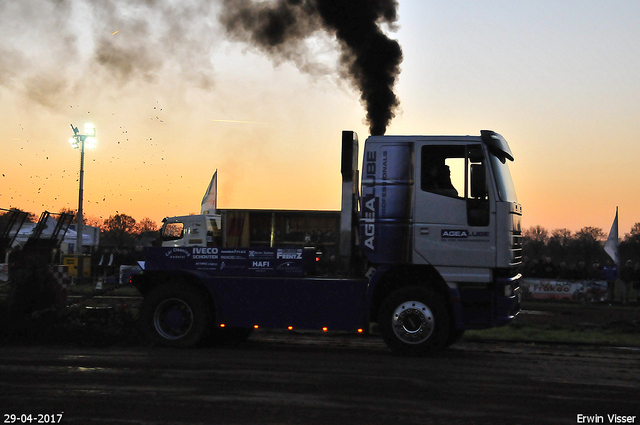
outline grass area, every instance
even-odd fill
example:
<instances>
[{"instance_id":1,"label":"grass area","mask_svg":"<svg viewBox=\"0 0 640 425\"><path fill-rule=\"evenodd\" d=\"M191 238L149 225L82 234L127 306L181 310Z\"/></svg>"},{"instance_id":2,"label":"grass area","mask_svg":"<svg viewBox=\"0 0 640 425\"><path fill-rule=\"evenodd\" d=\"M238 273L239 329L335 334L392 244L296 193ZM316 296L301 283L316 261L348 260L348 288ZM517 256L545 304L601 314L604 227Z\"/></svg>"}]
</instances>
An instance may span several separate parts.
<instances>
[{"instance_id":1,"label":"grass area","mask_svg":"<svg viewBox=\"0 0 640 425\"><path fill-rule=\"evenodd\" d=\"M522 325L513 323L502 327L480 330L470 330L465 332L463 339L469 341L492 340L527 342L560 343L640 347L640 327L626 326L598 327L566 327L559 325L542 326L531 324Z\"/></svg>"},{"instance_id":2,"label":"grass area","mask_svg":"<svg viewBox=\"0 0 640 425\"><path fill-rule=\"evenodd\" d=\"M472 330L465 332L464 339L469 341L488 340L581 344L640 347L640 305L636 302L624 305L619 302L611 303L588 303L554 300L523 300L522 305L523 311L508 325L501 327L482 330Z\"/></svg>"},{"instance_id":3,"label":"grass area","mask_svg":"<svg viewBox=\"0 0 640 425\"><path fill-rule=\"evenodd\" d=\"M618 310L636 310L640 312L640 304L636 301L632 301L628 304L623 304L618 300L612 303L604 302L588 302L576 301L554 300L523 300L521 303L522 310L531 310L554 311L564 310L567 311L576 311L610 309L613 307Z\"/></svg>"}]
</instances>

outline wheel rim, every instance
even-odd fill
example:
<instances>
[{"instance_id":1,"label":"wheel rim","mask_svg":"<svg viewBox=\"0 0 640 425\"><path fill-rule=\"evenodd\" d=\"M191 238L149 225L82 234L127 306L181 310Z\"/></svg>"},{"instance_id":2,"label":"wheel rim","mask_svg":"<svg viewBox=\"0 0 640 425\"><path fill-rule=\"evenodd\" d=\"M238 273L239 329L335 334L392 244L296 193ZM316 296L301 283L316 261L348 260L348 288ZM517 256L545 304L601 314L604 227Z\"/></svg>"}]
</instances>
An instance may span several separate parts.
<instances>
[{"instance_id":1,"label":"wheel rim","mask_svg":"<svg viewBox=\"0 0 640 425\"><path fill-rule=\"evenodd\" d=\"M410 344L419 344L427 340L433 332L435 324L434 316L431 310L423 303L416 301L407 301L398 306L394 311L392 317L392 327L395 334L401 341Z\"/></svg>"},{"instance_id":2,"label":"wheel rim","mask_svg":"<svg viewBox=\"0 0 640 425\"><path fill-rule=\"evenodd\" d=\"M159 304L155 311L154 318L154 326L159 335L166 339L173 340L179 339L188 334L192 327L194 322L194 315L189 305L182 300L173 298L165 300Z\"/></svg>"}]
</instances>

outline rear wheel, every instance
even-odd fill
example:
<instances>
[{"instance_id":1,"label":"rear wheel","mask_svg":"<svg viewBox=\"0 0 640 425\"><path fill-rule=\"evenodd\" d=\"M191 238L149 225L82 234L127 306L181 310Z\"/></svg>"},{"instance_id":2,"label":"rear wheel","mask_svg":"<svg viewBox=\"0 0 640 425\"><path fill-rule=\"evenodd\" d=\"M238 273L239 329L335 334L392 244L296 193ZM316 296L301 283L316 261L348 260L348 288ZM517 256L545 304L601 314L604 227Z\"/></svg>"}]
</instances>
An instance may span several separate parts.
<instances>
[{"instance_id":1,"label":"rear wheel","mask_svg":"<svg viewBox=\"0 0 640 425\"><path fill-rule=\"evenodd\" d=\"M382 304L379 317L379 325L385 343L396 353L404 355L424 355L444 347L449 336L450 320L445 303L441 296L431 290L420 287L408 287L396 291L390 294Z\"/></svg>"},{"instance_id":2,"label":"rear wheel","mask_svg":"<svg viewBox=\"0 0 640 425\"><path fill-rule=\"evenodd\" d=\"M163 345L179 347L191 347L199 345L209 333L212 314L209 307L202 293L190 285L179 283L162 285L148 293L143 302L140 312L141 327L150 340Z\"/></svg>"}]
</instances>

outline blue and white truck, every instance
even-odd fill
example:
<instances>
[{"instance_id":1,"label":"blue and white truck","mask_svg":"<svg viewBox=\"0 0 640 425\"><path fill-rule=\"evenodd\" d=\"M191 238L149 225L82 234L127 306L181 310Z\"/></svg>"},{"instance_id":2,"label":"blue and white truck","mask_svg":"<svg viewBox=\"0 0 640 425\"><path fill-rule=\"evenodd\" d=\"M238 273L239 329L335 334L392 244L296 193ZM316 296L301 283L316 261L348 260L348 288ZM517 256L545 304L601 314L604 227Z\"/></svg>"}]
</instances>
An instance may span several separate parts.
<instances>
[{"instance_id":1,"label":"blue and white truck","mask_svg":"<svg viewBox=\"0 0 640 425\"><path fill-rule=\"evenodd\" d=\"M505 325L520 312L520 275L517 270L522 256L521 220L522 208L517 199L507 163L514 159L506 140L496 132L483 130L480 136L370 136L365 142L361 176L358 170L358 137L353 131L342 132L342 203L335 243L307 237L300 243L273 236L276 214L272 214L271 231L252 232L250 216L237 211L222 211L217 214L166 218L161 232L162 245L147 248L144 273L131 277L134 284L144 298L140 311L141 326L153 341L169 346L191 347L212 339L245 338L254 328L305 329L367 333L376 328L392 351L407 355L422 355L455 343L467 329L479 329Z\"/></svg>"}]
</instances>

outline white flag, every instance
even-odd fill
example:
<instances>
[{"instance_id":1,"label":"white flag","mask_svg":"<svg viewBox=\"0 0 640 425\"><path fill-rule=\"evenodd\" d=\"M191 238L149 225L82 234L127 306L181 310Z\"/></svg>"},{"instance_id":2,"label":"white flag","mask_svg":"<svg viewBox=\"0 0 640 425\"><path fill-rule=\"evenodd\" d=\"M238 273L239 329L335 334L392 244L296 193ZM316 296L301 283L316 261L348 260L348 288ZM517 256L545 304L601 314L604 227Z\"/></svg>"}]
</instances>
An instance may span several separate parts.
<instances>
[{"instance_id":1,"label":"white flag","mask_svg":"<svg viewBox=\"0 0 640 425\"><path fill-rule=\"evenodd\" d=\"M206 192L202 200L201 207L201 214L211 214L215 213L217 205L217 171L216 169Z\"/></svg>"},{"instance_id":2,"label":"white flag","mask_svg":"<svg viewBox=\"0 0 640 425\"><path fill-rule=\"evenodd\" d=\"M613 223L607 240L605 243L604 248L605 252L609 255L616 265L619 266L619 262L618 235L618 208L616 208L616 213L615 218Z\"/></svg>"}]
</instances>

